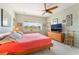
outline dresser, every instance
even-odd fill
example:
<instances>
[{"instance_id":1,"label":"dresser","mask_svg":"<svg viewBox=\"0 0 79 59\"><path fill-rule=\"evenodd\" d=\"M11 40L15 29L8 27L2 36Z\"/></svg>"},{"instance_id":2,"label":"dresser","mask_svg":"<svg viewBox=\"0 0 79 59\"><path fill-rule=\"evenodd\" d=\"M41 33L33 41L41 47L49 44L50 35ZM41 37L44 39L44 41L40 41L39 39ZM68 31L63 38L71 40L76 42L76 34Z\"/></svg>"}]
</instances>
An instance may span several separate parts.
<instances>
[{"instance_id":1,"label":"dresser","mask_svg":"<svg viewBox=\"0 0 79 59\"><path fill-rule=\"evenodd\" d=\"M53 31L51 32L52 31L48 32L48 36L52 39L60 42L64 42L64 34L61 32L57 32Z\"/></svg>"}]
</instances>

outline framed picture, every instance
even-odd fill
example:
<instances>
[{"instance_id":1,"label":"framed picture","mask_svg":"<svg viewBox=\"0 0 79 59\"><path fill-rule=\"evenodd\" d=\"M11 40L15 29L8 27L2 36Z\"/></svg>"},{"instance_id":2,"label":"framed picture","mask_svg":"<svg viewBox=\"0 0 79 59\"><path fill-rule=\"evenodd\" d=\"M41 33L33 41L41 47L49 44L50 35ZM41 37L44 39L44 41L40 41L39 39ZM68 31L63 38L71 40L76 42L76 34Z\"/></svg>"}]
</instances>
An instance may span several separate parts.
<instances>
[{"instance_id":1,"label":"framed picture","mask_svg":"<svg viewBox=\"0 0 79 59\"><path fill-rule=\"evenodd\" d=\"M73 22L72 18L73 18L72 14L68 15L66 17L66 25L68 26L72 26L73 24Z\"/></svg>"},{"instance_id":2,"label":"framed picture","mask_svg":"<svg viewBox=\"0 0 79 59\"><path fill-rule=\"evenodd\" d=\"M11 26L11 17L7 11L1 8L1 27L7 27Z\"/></svg>"},{"instance_id":3,"label":"framed picture","mask_svg":"<svg viewBox=\"0 0 79 59\"><path fill-rule=\"evenodd\" d=\"M66 23L66 19L65 19L61 21L63 22L61 23Z\"/></svg>"}]
</instances>

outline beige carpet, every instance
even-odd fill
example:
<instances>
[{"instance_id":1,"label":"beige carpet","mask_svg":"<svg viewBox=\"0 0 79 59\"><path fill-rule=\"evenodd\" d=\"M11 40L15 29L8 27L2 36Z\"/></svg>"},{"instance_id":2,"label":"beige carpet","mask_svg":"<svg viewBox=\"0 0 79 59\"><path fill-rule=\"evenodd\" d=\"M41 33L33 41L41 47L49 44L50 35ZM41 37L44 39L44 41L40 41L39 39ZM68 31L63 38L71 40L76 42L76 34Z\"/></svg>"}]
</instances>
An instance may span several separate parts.
<instances>
[{"instance_id":1,"label":"beige carpet","mask_svg":"<svg viewBox=\"0 0 79 59\"><path fill-rule=\"evenodd\" d=\"M50 50L48 49L44 49L46 50L40 51L39 52L32 54L35 55L79 55L79 48L72 47L61 43L56 41L52 41L54 45L53 44L53 48L52 46Z\"/></svg>"}]
</instances>

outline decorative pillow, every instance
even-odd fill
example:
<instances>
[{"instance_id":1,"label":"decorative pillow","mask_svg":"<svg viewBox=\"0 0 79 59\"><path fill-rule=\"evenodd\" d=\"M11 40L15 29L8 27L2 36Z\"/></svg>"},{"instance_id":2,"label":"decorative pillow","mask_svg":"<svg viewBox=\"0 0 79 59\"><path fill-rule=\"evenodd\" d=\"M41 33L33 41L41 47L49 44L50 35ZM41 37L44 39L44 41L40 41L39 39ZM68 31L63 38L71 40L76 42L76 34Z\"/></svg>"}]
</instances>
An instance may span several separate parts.
<instances>
[{"instance_id":1,"label":"decorative pillow","mask_svg":"<svg viewBox=\"0 0 79 59\"><path fill-rule=\"evenodd\" d=\"M16 39L14 40L21 39L22 38L22 34L21 34L17 32L12 32L10 36L11 38Z\"/></svg>"},{"instance_id":2,"label":"decorative pillow","mask_svg":"<svg viewBox=\"0 0 79 59\"><path fill-rule=\"evenodd\" d=\"M19 31L16 33L20 33L19 34L23 35L23 32Z\"/></svg>"}]
</instances>

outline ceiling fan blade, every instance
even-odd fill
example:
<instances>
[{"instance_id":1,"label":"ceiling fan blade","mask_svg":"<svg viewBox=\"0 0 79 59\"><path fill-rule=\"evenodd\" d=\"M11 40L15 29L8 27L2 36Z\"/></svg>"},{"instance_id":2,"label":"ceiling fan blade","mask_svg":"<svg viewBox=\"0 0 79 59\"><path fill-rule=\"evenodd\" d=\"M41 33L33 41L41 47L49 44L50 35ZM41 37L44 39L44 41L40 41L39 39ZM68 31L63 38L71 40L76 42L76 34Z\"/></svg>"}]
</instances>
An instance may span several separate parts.
<instances>
[{"instance_id":1,"label":"ceiling fan blade","mask_svg":"<svg viewBox=\"0 0 79 59\"><path fill-rule=\"evenodd\" d=\"M53 12L49 10L48 9L48 13L51 13L52 15Z\"/></svg>"},{"instance_id":2,"label":"ceiling fan blade","mask_svg":"<svg viewBox=\"0 0 79 59\"><path fill-rule=\"evenodd\" d=\"M48 9L49 10L53 10L59 7L57 6L55 6Z\"/></svg>"},{"instance_id":3,"label":"ceiling fan blade","mask_svg":"<svg viewBox=\"0 0 79 59\"><path fill-rule=\"evenodd\" d=\"M46 11L46 3L44 3L44 7Z\"/></svg>"}]
</instances>

